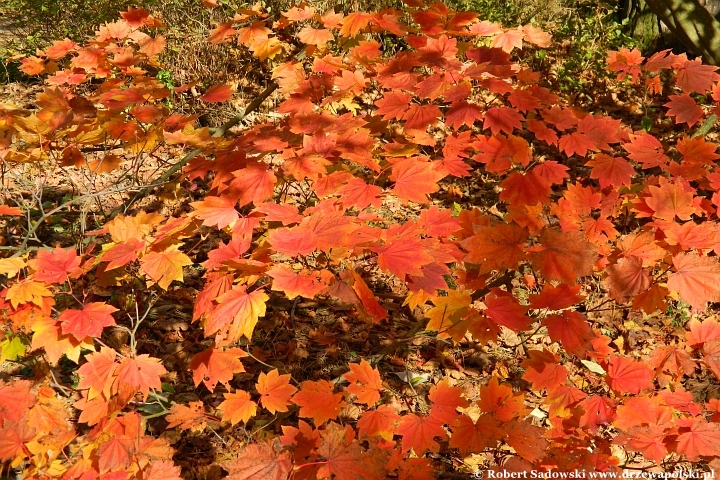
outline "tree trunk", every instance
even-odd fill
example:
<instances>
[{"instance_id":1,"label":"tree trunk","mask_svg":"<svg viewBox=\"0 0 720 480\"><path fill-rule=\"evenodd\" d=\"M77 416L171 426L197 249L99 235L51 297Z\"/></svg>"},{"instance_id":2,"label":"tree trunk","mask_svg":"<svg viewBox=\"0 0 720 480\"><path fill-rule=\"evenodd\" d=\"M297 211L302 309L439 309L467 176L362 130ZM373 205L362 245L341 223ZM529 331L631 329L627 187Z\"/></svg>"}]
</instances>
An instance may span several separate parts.
<instances>
[{"instance_id":1,"label":"tree trunk","mask_svg":"<svg viewBox=\"0 0 720 480\"><path fill-rule=\"evenodd\" d=\"M720 65L720 24L698 0L645 0L650 9L668 28L677 39L691 52L702 57L705 62L715 65Z\"/></svg>"}]
</instances>

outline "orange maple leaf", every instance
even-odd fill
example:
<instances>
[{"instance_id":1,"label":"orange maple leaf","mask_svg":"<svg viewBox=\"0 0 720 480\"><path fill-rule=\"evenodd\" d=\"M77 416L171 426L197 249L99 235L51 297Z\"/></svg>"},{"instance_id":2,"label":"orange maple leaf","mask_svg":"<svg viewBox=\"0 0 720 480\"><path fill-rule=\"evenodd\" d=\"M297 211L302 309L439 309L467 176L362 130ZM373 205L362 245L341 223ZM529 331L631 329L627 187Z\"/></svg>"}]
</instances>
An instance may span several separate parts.
<instances>
[{"instance_id":1,"label":"orange maple leaf","mask_svg":"<svg viewBox=\"0 0 720 480\"><path fill-rule=\"evenodd\" d=\"M234 393L224 393L225 400L217 407L223 411L222 421L230 421L232 426L241 421L247 424L248 420L256 414L257 408L257 404L250 399L250 395L243 390L239 390Z\"/></svg>"},{"instance_id":2,"label":"orange maple leaf","mask_svg":"<svg viewBox=\"0 0 720 480\"><path fill-rule=\"evenodd\" d=\"M222 383L229 388L229 382L235 373L240 373L245 371L240 359L248 355L241 348L229 348L225 350L211 347L211 348L195 355L187 368L193 372L193 379L196 386L202 382L212 393L217 383Z\"/></svg>"},{"instance_id":3,"label":"orange maple leaf","mask_svg":"<svg viewBox=\"0 0 720 480\"><path fill-rule=\"evenodd\" d=\"M636 361L625 357L621 357L613 355L610 360L607 370L607 375L606 379L609 386L617 392L637 394L644 389L652 387L653 373L645 363Z\"/></svg>"},{"instance_id":4,"label":"orange maple leaf","mask_svg":"<svg viewBox=\"0 0 720 480\"><path fill-rule=\"evenodd\" d=\"M324 379L317 381L303 381L300 386L300 391L293 396L292 401L301 407L299 413L300 417L312 418L315 425L320 425L331 419L337 418L342 408L346 405L342 400L344 395L341 393L333 393L333 384Z\"/></svg>"},{"instance_id":5,"label":"orange maple leaf","mask_svg":"<svg viewBox=\"0 0 720 480\"><path fill-rule=\"evenodd\" d=\"M222 468L229 472L231 477L238 480L288 480L293 469L293 463L289 451L281 451L282 447L277 439L273 440L268 439L257 443L250 444L240 450L237 459L232 460L221 463Z\"/></svg>"},{"instance_id":6,"label":"orange maple leaf","mask_svg":"<svg viewBox=\"0 0 720 480\"><path fill-rule=\"evenodd\" d=\"M358 432L361 438L364 437L379 436L388 441L392 440L395 430L396 424L401 418L391 406L385 405L381 405L375 410L369 410L363 413L357 423Z\"/></svg>"},{"instance_id":7,"label":"orange maple leaf","mask_svg":"<svg viewBox=\"0 0 720 480\"><path fill-rule=\"evenodd\" d=\"M502 423L494 418L490 415L485 414L480 416L475 422L467 415L460 415L451 427L453 432L449 444L451 448L458 448L461 454L466 455L483 452L486 448L495 446L501 440L505 437L505 432Z\"/></svg>"},{"instance_id":8,"label":"orange maple leaf","mask_svg":"<svg viewBox=\"0 0 720 480\"><path fill-rule=\"evenodd\" d=\"M166 290L173 281L183 281L183 267L193 264L192 260L186 255L179 251L179 245L172 245L162 252L151 252L142 257L140 261L141 265L141 270L146 274L163 289Z\"/></svg>"},{"instance_id":9,"label":"orange maple leaf","mask_svg":"<svg viewBox=\"0 0 720 480\"><path fill-rule=\"evenodd\" d=\"M186 430L202 431L206 427L207 419L204 409L204 405L202 401L190 402L188 406L180 404L173 405L170 409L171 413L165 417L169 423L167 428L179 427L181 431Z\"/></svg>"},{"instance_id":10,"label":"orange maple leaf","mask_svg":"<svg viewBox=\"0 0 720 480\"><path fill-rule=\"evenodd\" d=\"M52 293L44 283L30 279L25 279L27 280L15 283L8 289L4 297L9 300L13 308L17 309L20 304L31 303L39 307L43 308L43 297L52 297Z\"/></svg>"},{"instance_id":11,"label":"orange maple leaf","mask_svg":"<svg viewBox=\"0 0 720 480\"><path fill-rule=\"evenodd\" d=\"M277 412L287 412L290 399L297 391L297 388L289 383L291 376L288 374L280 375L276 368L267 374L261 372L256 385L256 389L261 396L260 401L263 407L273 414Z\"/></svg>"},{"instance_id":12,"label":"orange maple leaf","mask_svg":"<svg viewBox=\"0 0 720 480\"><path fill-rule=\"evenodd\" d=\"M240 339L243 335L250 339L259 318L265 315L266 307L265 303L269 298L261 289L248 293L245 286L237 286L216 299L219 304L211 313L205 324L205 332L206 336L219 332L218 337L221 341L218 345L224 345L233 343Z\"/></svg>"},{"instance_id":13,"label":"orange maple leaf","mask_svg":"<svg viewBox=\"0 0 720 480\"><path fill-rule=\"evenodd\" d=\"M383 390L382 381L378 370L374 368L363 358L360 364L349 363L350 372L343 374L344 378L351 384L346 388L349 393L356 395L356 402L371 406L375 404L380 398L380 391Z\"/></svg>"}]
</instances>

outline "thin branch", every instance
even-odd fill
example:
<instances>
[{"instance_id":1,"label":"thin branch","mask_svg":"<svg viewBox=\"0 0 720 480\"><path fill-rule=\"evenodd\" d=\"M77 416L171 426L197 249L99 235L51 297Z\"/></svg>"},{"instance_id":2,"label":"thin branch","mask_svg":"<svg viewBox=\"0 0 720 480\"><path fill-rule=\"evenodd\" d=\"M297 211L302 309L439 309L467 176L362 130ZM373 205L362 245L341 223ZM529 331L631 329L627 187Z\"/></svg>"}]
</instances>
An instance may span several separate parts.
<instances>
[{"instance_id":1,"label":"thin branch","mask_svg":"<svg viewBox=\"0 0 720 480\"><path fill-rule=\"evenodd\" d=\"M231 128L239 123L250 113L254 111L278 88L278 84L273 82L257 97L244 109L234 117L220 127L213 133L212 137L217 138L221 137ZM164 183L185 166L190 161L201 153L202 149L194 149L189 152L179 161L162 174L158 179L156 183ZM110 213L110 217L112 218L121 213L127 212L133 204L151 192L155 185L150 185L141 189L130 199Z\"/></svg>"},{"instance_id":2,"label":"thin branch","mask_svg":"<svg viewBox=\"0 0 720 480\"><path fill-rule=\"evenodd\" d=\"M31 238L37 238L35 235L40 226L50 217L64 209L78 202L92 198L104 196L109 194L121 192L130 190L135 187L129 186L131 187L124 187L91 194L85 194L74 198L43 214L35 223L30 225L28 232L25 236L22 243L18 248L18 251L10 258L22 256L25 253L27 245ZM153 184L152 187L153 188L162 184Z\"/></svg>"}]
</instances>

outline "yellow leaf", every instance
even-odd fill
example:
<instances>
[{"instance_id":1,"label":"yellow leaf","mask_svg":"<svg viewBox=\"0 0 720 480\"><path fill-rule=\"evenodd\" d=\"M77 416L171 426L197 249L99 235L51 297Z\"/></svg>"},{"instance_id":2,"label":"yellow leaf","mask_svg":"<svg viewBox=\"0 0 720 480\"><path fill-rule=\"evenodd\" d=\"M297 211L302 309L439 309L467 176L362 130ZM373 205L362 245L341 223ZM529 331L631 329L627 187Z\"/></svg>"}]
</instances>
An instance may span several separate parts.
<instances>
[{"instance_id":1,"label":"yellow leaf","mask_svg":"<svg viewBox=\"0 0 720 480\"><path fill-rule=\"evenodd\" d=\"M45 137L50 136L55 130L35 115L31 115L26 117L15 117L15 126L20 129L28 133L35 134Z\"/></svg>"},{"instance_id":2,"label":"yellow leaf","mask_svg":"<svg viewBox=\"0 0 720 480\"><path fill-rule=\"evenodd\" d=\"M15 276L19 271L27 266L27 264L24 258L5 258L0 260L0 274L9 275L7 276L11 277Z\"/></svg>"},{"instance_id":3,"label":"yellow leaf","mask_svg":"<svg viewBox=\"0 0 720 480\"><path fill-rule=\"evenodd\" d=\"M403 303L403 306L409 306L410 310L412 311L417 307L425 304L428 300L432 298L430 295L423 290L419 290L416 292L409 292L406 297Z\"/></svg>"},{"instance_id":4,"label":"yellow leaf","mask_svg":"<svg viewBox=\"0 0 720 480\"><path fill-rule=\"evenodd\" d=\"M433 298L432 301L435 306L425 314L430 320L427 325L426 329L443 332L450 328L453 324L460 320L463 313L471 303L471 296L467 291L449 290L449 296Z\"/></svg>"},{"instance_id":5,"label":"yellow leaf","mask_svg":"<svg viewBox=\"0 0 720 480\"><path fill-rule=\"evenodd\" d=\"M100 128L88 131L83 131L77 134L74 139L74 142L78 144L87 144L92 145L102 143L107 139L108 135L107 130Z\"/></svg>"},{"instance_id":6,"label":"yellow leaf","mask_svg":"<svg viewBox=\"0 0 720 480\"><path fill-rule=\"evenodd\" d=\"M249 48L253 52L253 56L257 57L261 60L270 59L281 53L283 49L279 41L275 37L260 36L255 39Z\"/></svg>"},{"instance_id":7,"label":"yellow leaf","mask_svg":"<svg viewBox=\"0 0 720 480\"><path fill-rule=\"evenodd\" d=\"M28 303L32 303L40 307L43 307L43 302L42 297L48 297L53 295L44 283L31 280L24 280L26 281L16 283L7 290L6 299L10 300L11 304L15 309L21 304Z\"/></svg>"},{"instance_id":8,"label":"yellow leaf","mask_svg":"<svg viewBox=\"0 0 720 480\"><path fill-rule=\"evenodd\" d=\"M358 110L362 107L353 101L354 98L346 97L336 102L332 102L330 106L335 110L339 110L344 108L356 115Z\"/></svg>"}]
</instances>

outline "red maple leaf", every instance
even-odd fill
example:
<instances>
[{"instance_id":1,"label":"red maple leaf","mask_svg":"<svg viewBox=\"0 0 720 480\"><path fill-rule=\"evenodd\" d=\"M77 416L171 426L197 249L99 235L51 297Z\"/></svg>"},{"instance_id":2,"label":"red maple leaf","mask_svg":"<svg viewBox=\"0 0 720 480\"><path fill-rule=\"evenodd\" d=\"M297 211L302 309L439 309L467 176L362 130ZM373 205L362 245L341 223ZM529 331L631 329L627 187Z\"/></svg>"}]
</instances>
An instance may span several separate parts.
<instances>
[{"instance_id":1,"label":"red maple leaf","mask_svg":"<svg viewBox=\"0 0 720 480\"><path fill-rule=\"evenodd\" d=\"M201 96L199 98L204 101L210 103L219 103L224 102L228 100L233 96L234 90L232 86L225 84L218 84L220 85L215 85L207 89L205 93Z\"/></svg>"},{"instance_id":2,"label":"red maple leaf","mask_svg":"<svg viewBox=\"0 0 720 480\"><path fill-rule=\"evenodd\" d=\"M677 68L675 79L675 84L682 89L685 94L689 94L695 92L702 94L711 89L714 83L720 80L720 76L717 72L717 67L712 65L703 65L701 58L692 60L686 60L680 65Z\"/></svg>"},{"instance_id":3,"label":"red maple leaf","mask_svg":"<svg viewBox=\"0 0 720 480\"><path fill-rule=\"evenodd\" d=\"M561 151L563 151L567 156L571 156L577 154L582 157L586 156L588 151L595 150L595 144L589 136L579 132L572 132L574 133L567 134L560 137L558 145Z\"/></svg>"},{"instance_id":4,"label":"red maple leaf","mask_svg":"<svg viewBox=\"0 0 720 480\"><path fill-rule=\"evenodd\" d=\"M496 288L492 293L487 294L484 300L486 307L485 314L498 324L517 332L529 329L533 322L531 318L527 316L527 307L520 305L518 301L513 295Z\"/></svg>"},{"instance_id":5,"label":"red maple leaf","mask_svg":"<svg viewBox=\"0 0 720 480\"><path fill-rule=\"evenodd\" d=\"M613 355L610 360L607 370L607 381L609 386L617 392L637 394L641 391L652 386L653 373L645 363L636 361L625 357L621 357Z\"/></svg>"},{"instance_id":6,"label":"red maple leaf","mask_svg":"<svg viewBox=\"0 0 720 480\"><path fill-rule=\"evenodd\" d=\"M698 461L700 456L706 456L708 457L720 455L720 424L713 422L708 422L702 419L687 420L690 425L687 427L688 431L683 431L677 438L678 443L677 448L677 452L685 455L690 462Z\"/></svg>"},{"instance_id":7,"label":"red maple leaf","mask_svg":"<svg viewBox=\"0 0 720 480\"><path fill-rule=\"evenodd\" d=\"M318 471L318 478L330 478L331 474L339 480L370 479L377 479L384 478L386 474L385 465L387 461L387 452L377 448L363 449L357 441L348 439L346 428L341 427L336 424L332 423L327 426L322 435L322 442L318 448L318 454L325 459L325 464Z\"/></svg>"},{"instance_id":8,"label":"red maple leaf","mask_svg":"<svg viewBox=\"0 0 720 480\"><path fill-rule=\"evenodd\" d=\"M66 281L79 270L81 260L74 249L63 249L58 247L51 251L43 250L39 250L36 258L37 266L34 280L45 282L47 284L62 283Z\"/></svg>"},{"instance_id":9,"label":"red maple leaf","mask_svg":"<svg viewBox=\"0 0 720 480\"><path fill-rule=\"evenodd\" d=\"M592 350L591 341L594 336L585 316L579 312L573 311L565 311L558 315L551 315L542 320L542 324L548 327L548 332L551 339L560 342L569 353L576 355L581 358L585 357L586 353Z\"/></svg>"},{"instance_id":10,"label":"red maple leaf","mask_svg":"<svg viewBox=\"0 0 720 480\"><path fill-rule=\"evenodd\" d=\"M105 398L109 398L112 385L115 379L115 374L118 364L116 361L117 352L109 347L103 347L100 352L90 354L86 356L87 363L83 364L78 370L80 381L78 385L78 390L89 389L86 395L87 400L91 400L102 394Z\"/></svg>"},{"instance_id":11,"label":"red maple leaf","mask_svg":"<svg viewBox=\"0 0 720 480\"><path fill-rule=\"evenodd\" d=\"M514 223L508 224L501 223L487 226L475 226L474 235L460 243L468 252L464 260L466 262L480 264L480 272L484 273L496 270L516 269L520 263L526 259L524 247L528 240L529 233L527 229L521 227Z\"/></svg>"},{"instance_id":12,"label":"red maple leaf","mask_svg":"<svg viewBox=\"0 0 720 480\"><path fill-rule=\"evenodd\" d=\"M81 341L88 337L100 338L104 327L115 325L117 324L111 314L119 310L118 309L103 302L95 302L84 305L82 310L68 309L64 310L57 319L61 322L61 327L63 334L71 334L77 339Z\"/></svg>"},{"instance_id":13,"label":"red maple leaf","mask_svg":"<svg viewBox=\"0 0 720 480\"><path fill-rule=\"evenodd\" d=\"M374 250L379 253L378 258L378 266L382 269L394 274L400 279L404 279L406 275L413 275L422 276L421 267L432 262L433 258L425 249L420 239L414 238L403 238L394 241L386 246L380 247L376 247Z\"/></svg>"},{"instance_id":14,"label":"red maple leaf","mask_svg":"<svg viewBox=\"0 0 720 480\"><path fill-rule=\"evenodd\" d=\"M589 160L586 164L592 168L590 177L599 180L600 188L604 188L611 185L616 188L620 188L622 185L631 186L632 178L635 174L634 168L624 159L620 157L613 157L603 154L596 154L593 159Z\"/></svg>"},{"instance_id":15,"label":"red maple leaf","mask_svg":"<svg viewBox=\"0 0 720 480\"><path fill-rule=\"evenodd\" d=\"M715 143L706 141L702 136L698 137L684 137L679 140L676 145L676 149L683 155L683 160L685 163L698 164L705 166L713 165L715 161L720 158L720 155L716 153L718 145Z\"/></svg>"},{"instance_id":16,"label":"red maple leaf","mask_svg":"<svg viewBox=\"0 0 720 480\"><path fill-rule=\"evenodd\" d=\"M240 206L244 206L250 203L257 205L272 197L275 184L277 179L272 169L268 169L267 165L263 163L255 163L249 165L245 168L232 172L235 178L230 184L232 190L227 193L234 199L236 198Z\"/></svg>"},{"instance_id":17,"label":"red maple leaf","mask_svg":"<svg viewBox=\"0 0 720 480\"><path fill-rule=\"evenodd\" d=\"M205 334L209 335L219 332L223 344L229 344L234 342L244 335L248 338L252 338L252 333L259 317L264 316L266 308L265 302L270 298L261 290L256 290L250 293L246 292L246 287L240 286L226 292L217 299L218 305L211 313L205 324Z\"/></svg>"},{"instance_id":18,"label":"red maple leaf","mask_svg":"<svg viewBox=\"0 0 720 480\"><path fill-rule=\"evenodd\" d=\"M194 215L203 220L203 225L208 226L216 226L220 229L225 228L226 226L234 224L240 215L235 208L236 201L226 196L214 197L216 196L207 196L201 201L189 204L195 209Z\"/></svg>"},{"instance_id":19,"label":"red maple leaf","mask_svg":"<svg viewBox=\"0 0 720 480\"><path fill-rule=\"evenodd\" d=\"M523 421L516 419L503 426L506 433L506 442L523 458L529 462L535 462L545 456L546 450L549 444L544 435L544 429L531 424L527 421Z\"/></svg>"},{"instance_id":20,"label":"red maple leaf","mask_svg":"<svg viewBox=\"0 0 720 480\"><path fill-rule=\"evenodd\" d=\"M478 120L483 117L483 109L476 104L472 104L463 100L452 104L450 109L446 112L445 119L445 123L453 128L457 129L464 125L471 126Z\"/></svg>"},{"instance_id":21,"label":"red maple leaf","mask_svg":"<svg viewBox=\"0 0 720 480\"><path fill-rule=\"evenodd\" d=\"M500 186L503 190L498 198L515 206L524 205L535 205L539 203L549 203L548 195L552 192L550 183L534 171L536 170L532 170L523 175L517 172L511 173L506 179L501 182Z\"/></svg>"},{"instance_id":22,"label":"red maple leaf","mask_svg":"<svg viewBox=\"0 0 720 480\"><path fill-rule=\"evenodd\" d=\"M312 298L328 288L330 281L335 278L333 274L327 270L315 271L304 269L297 273L288 267L283 265L276 265L267 271L267 274L273 278L272 291L283 291L288 299L293 299L298 296L302 296L308 298Z\"/></svg>"},{"instance_id":23,"label":"red maple leaf","mask_svg":"<svg viewBox=\"0 0 720 480\"><path fill-rule=\"evenodd\" d=\"M716 257L702 257L693 253L680 253L673 257L673 265L676 271L668 276L668 289L677 292L683 300L698 309L704 309L708 301L716 301L720 295L720 263Z\"/></svg>"},{"instance_id":24,"label":"red maple leaf","mask_svg":"<svg viewBox=\"0 0 720 480\"><path fill-rule=\"evenodd\" d=\"M457 419L458 415L457 408L464 408L468 406L468 402L462 396L464 390L460 387L451 386L448 379L444 379L436 385L431 388L428 396L429 400L433 403L429 413L430 417L443 424L451 424Z\"/></svg>"},{"instance_id":25,"label":"red maple leaf","mask_svg":"<svg viewBox=\"0 0 720 480\"><path fill-rule=\"evenodd\" d=\"M401 118L406 121L404 125L406 129L425 129L429 126L434 125L439 117L442 117L442 113L437 105L433 104L420 105L413 102Z\"/></svg>"},{"instance_id":26,"label":"red maple leaf","mask_svg":"<svg viewBox=\"0 0 720 480\"><path fill-rule=\"evenodd\" d=\"M353 281L352 290L360 301L363 313L367 314L375 323L378 323L387 318L388 318L388 313L377 300L373 292L359 275L355 272L351 270L351 274Z\"/></svg>"},{"instance_id":27,"label":"red maple leaf","mask_svg":"<svg viewBox=\"0 0 720 480\"><path fill-rule=\"evenodd\" d=\"M401 91L392 91L383 93L383 98L379 99L375 103L378 108L375 113L378 115L382 115L384 120L400 120L408 110L412 97L409 95Z\"/></svg>"},{"instance_id":28,"label":"red maple leaf","mask_svg":"<svg viewBox=\"0 0 720 480\"><path fill-rule=\"evenodd\" d=\"M669 95L670 100L671 101L663 105L669 109L666 115L675 117L675 123L687 123L689 127L691 127L703 118L704 114L702 109L689 94L685 93L681 95Z\"/></svg>"},{"instance_id":29,"label":"red maple leaf","mask_svg":"<svg viewBox=\"0 0 720 480\"><path fill-rule=\"evenodd\" d=\"M98 447L97 453L98 457L98 464L100 473L105 473L114 470L123 470L129 466L135 453L135 446L134 439L126 435L114 435L109 439Z\"/></svg>"},{"instance_id":30,"label":"red maple leaf","mask_svg":"<svg viewBox=\"0 0 720 480\"><path fill-rule=\"evenodd\" d=\"M529 304L532 309L562 310L583 301L586 298L578 294L583 286L579 284L573 286L565 284L560 284L556 287L547 282L539 294L533 294L529 296Z\"/></svg>"},{"instance_id":31,"label":"red maple leaf","mask_svg":"<svg viewBox=\"0 0 720 480\"><path fill-rule=\"evenodd\" d=\"M699 366L686 351L669 345L656 348L651 352L649 365L656 371L656 377L663 373L669 373L678 378L684 375L692 375Z\"/></svg>"},{"instance_id":32,"label":"red maple leaf","mask_svg":"<svg viewBox=\"0 0 720 480\"><path fill-rule=\"evenodd\" d=\"M554 279L569 284L574 284L577 278L591 274L593 265L596 259L595 247L587 241L586 237L581 232L564 232L555 229L545 228L540 234L538 240L538 246L531 249L532 253L531 258L532 262L547 279Z\"/></svg>"},{"instance_id":33,"label":"red maple leaf","mask_svg":"<svg viewBox=\"0 0 720 480\"><path fill-rule=\"evenodd\" d=\"M696 318L691 319L688 323L689 332L686 333L686 337L688 345L693 348L700 348L704 343L715 339L720 338L720 325L715 317L710 317L701 322Z\"/></svg>"},{"instance_id":34,"label":"red maple leaf","mask_svg":"<svg viewBox=\"0 0 720 480\"><path fill-rule=\"evenodd\" d=\"M104 253L101 258L101 261L105 262L109 262L105 270L110 270L121 267L138 259L138 252L142 252L145 248L145 242L136 238L128 238L128 239L113 246Z\"/></svg>"},{"instance_id":35,"label":"red maple leaf","mask_svg":"<svg viewBox=\"0 0 720 480\"><path fill-rule=\"evenodd\" d=\"M624 143L623 147L629 154L630 159L642 164L642 169L647 169L659 166L664 166L668 164L670 159L664 152L662 144L653 136L649 134L644 133L640 134L630 134L630 143Z\"/></svg>"},{"instance_id":36,"label":"red maple leaf","mask_svg":"<svg viewBox=\"0 0 720 480\"><path fill-rule=\"evenodd\" d=\"M700 212L694 196L695 190L690 186L680 181L670 182L664 177L660 177L659 186L650 185L647 189L650 196L645 198L645 203L654 211L653 216L663 220L672 221L677 217L682 220L690 220L692 215Z\"/></svg>"},{"instance_id":37,"label":"red maple leaf","mask_svg":"<svg viewBox=\"0 0 720 480\"><path fill-rule=\"evenodd\" d=\"M610 398L593 395L582 400L579 405L585 412L580 419L580 425L589 427L590 431L595 432L600 425L608 425L614 420L616 408L614 401Z\"/></svg>"},{"instance_id":38,"label":"red maple leaf","mask_svg":"<svg viewBox=\"0 0 720 480\"><path fill-rule=\"evenodd\" d=\"M488 385L480 387L480 399L477 403L478 407L485 413L490 414L499 421L506 422L514 418L524 416L527 410L524 406L524 398L522 394L514 394L512 387L505 384L499 385L497 377L493 376Z\"/></svg>"},{"instance_id":39,"label":"red maple leaf","mask_svg":"<svg viewBox=\"0 0 720 480\"><path fill-rule=\"evenodd\" d=\"M545 349L542 350L529 350L530 357L521 364L527 369L522 378L532 383L534 390L539 391L545 388L552 389L560 385L564 385L567 378L568 372L566 368L559 364L559 357Z\"/></svg>"},{"instance_id":40,"label":"red maple leaf","mask_svg":"<svg viewBox=\"0 0 720 480\"><path fill-rule=\"evenodd\" d=\"M161 383L160 376L167 373L165 367L161 364L159 359L151 357L147 354L143 354L134 358L126 357L122 359L115 372L116 377L112 387L112 392L119 394L122 399L129 400L139 391L143 396L146 400L150 389L161 389Z\"/></svg>"},{"instance_id":41,"label":"red maple leaf","mask_svg":"<svg viewBox=\"0 0 720 480\"><path fill-rule=\"evenodd\" d=\"M423 161L417 157L413 157L397 162L392 168L392 172L389 179L396 183L393 187L392 192L402 200L407 201L411 201L422 204L428 203L427 195L439 191L438 181L442 178L443 174L437 171L435 163L431 162Z\"/></svg>"},{"instance_id":42,"label":"red maple leaf","mask_svg":"<svg viewBox=\"0 0 720 480\"><path fill-rule=\"evenodd\" d=\"M485 112L484 118L483 129L490 129L493 135L503 132L511 134L515 128L520 129L522 128L521 120L523 120L522 115L512 108L504 107L494 107Z\"/></svg>"},{"instance_id":43,"label":"red maple leaf","mask_svg":"<svg viewBox=\"0 0 720 480\"><path fill-rule=\"evenodd\" d=\"M472 453L482 453L486 448L496 446L498 442L505 437L505 431L502 423L491 415L485 414L479 416L475 423L468 415L460 415L451 427L453 432L449 443L451 448L458 448L462 455L468 455Z\"/></svg>"},{"instance_id":44,"label":"red maple leaf","mask_svg":"<svg viewBox=\"0 0 720 480\"><path fill-rule=\"evenodd\" d=\"M23 459L28 448L24 445L29 442L36 436L33 430L30 429L25 421L15 422L7 420L0 429L0 461L10 461L18 458Z\"/></svg>"},{"instance_id":45,"label":"red maple leaf","mask_svg":"<svg viewBox=\"0 0 720 480\"><path fill-rule=\"evenodd\" d=\"M360 211L370 206L375 208L379 208L383 202L380 196L382 192L381 188L375 185L368 184L363 180L359 178L354 178L345 185L339 188L336 192L347 206L356 206Z\"/></svg>"},{"instance_id":46,"label":"red maple leaf","mask_svg":"<svg viewBox=\"0 0 720 480\"><path fill-rule=\"evenodd\" d=\"M645 291L650 287L652 280L647 270L643 268L643 263L642 259L632 256L628 256L618 260L616 264L607 266L608 276L606 280L606 284L609 288L609 296L620 303L624 303L630 298Z\"/></svg>"},{"instance_id":47,"label":"red maple leaf","mask_svg":"<svg viewBox=\"0 0 720 480\"><path fill-rule=\"evenodd\" d=\"M0 380L0 424L6 422L18 422L27 415L28 410L37 402L37 397L29 391L33 384L27 380L17 380L10 384Z\"/></svg>"},{"instance_id":48,"label":"red maple leaf","mask_svg":"<svg viewBox=\"0 0 720 480\"><path fill-rule=\"evenodd\" d=\"M406 452L412 449L417 455L421 455L428 451L435 452L439 451L440 446L434 439L435 437L446 438L447 434L440 422L430 417L420 416L413 414L407 414L402 417L399 425L396 430L396 434L402 436L402 450Z\"/></svg>"},{"instance_id":49,"label":"red maple leaf","mask_svg":"<svg viewBox=\"0 0 720 480\"><path fill-rule=\"evenodd\" d=\"M662 461L668 454L667 446L665 440L667 433L664 427L656 425L649 425L647 426L636 426L624 432L615 439L616 443L622 445L629 450L640 452L646 459L658 462Z\"/></svg>"},{"instance_id":50,"label":"red maple leaf","mask_svg":"<svg viewBox=\"0 0 720 480\"><path fill-rule=\"evenodd\" d=\"M318 240L310 233L306 227L298 226L297 227L273 229L268 236L268 241L276 251L291 257L295 257L299 255L308 255L314 251L318 245Z\"/></svg>"}]
</instances>

